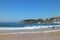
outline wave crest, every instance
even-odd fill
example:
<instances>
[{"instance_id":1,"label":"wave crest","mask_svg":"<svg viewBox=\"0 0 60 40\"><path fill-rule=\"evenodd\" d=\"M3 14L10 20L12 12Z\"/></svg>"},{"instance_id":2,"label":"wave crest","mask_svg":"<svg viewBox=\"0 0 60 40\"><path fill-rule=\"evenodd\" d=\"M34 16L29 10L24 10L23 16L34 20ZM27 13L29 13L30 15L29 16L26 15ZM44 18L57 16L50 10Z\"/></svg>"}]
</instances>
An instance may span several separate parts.
<instances>
[{"instance_id":1,"label":"wave crest","mask_svg":"<svg viewBox=\"0 0 60 40\"><path fill-rule=\"evenodd\" d=\"M14 30L25 29L34 29L45 28L54 27L52 26L25 26L25 27L13 28L0 28L0 30Z\"/></svg>"}]
</instances>

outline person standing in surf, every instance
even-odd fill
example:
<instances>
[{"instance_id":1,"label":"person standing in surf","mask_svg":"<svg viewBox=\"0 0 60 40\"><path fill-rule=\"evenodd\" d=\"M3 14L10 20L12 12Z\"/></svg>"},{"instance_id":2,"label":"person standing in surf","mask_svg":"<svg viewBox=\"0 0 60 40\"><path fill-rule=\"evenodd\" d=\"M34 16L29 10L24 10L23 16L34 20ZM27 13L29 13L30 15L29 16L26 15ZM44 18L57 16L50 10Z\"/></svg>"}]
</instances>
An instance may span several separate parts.
<instances>
[{"instance_id":1,"label":"person standing in surf","mask_svg":"<svg viewBox=\"0 0 60 40\"><path fill-rule=\"evenodd\" d=\"M52 29L54 30L55 27L53 25Z\"/></svg>"}]
</instances>

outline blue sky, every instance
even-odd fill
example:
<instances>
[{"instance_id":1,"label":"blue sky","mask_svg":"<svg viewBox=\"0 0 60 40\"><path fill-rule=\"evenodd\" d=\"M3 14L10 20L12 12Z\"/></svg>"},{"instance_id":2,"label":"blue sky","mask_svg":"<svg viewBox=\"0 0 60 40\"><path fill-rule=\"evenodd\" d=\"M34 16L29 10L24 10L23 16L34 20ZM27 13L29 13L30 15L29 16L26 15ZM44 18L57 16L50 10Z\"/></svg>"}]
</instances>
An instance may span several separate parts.
<instances>
[{"instance_id":1,"label":"blue sky","mask_svg":"<svg viewBox=\"0 0 60 40\"><path fill-rule=\"evenodd\" d=\"M60 0L0 0L0 22L9 22L22 20L27 19L33 19L44 18L48 18L54 16L60 16Z\"/></svg>"}]
</instances>

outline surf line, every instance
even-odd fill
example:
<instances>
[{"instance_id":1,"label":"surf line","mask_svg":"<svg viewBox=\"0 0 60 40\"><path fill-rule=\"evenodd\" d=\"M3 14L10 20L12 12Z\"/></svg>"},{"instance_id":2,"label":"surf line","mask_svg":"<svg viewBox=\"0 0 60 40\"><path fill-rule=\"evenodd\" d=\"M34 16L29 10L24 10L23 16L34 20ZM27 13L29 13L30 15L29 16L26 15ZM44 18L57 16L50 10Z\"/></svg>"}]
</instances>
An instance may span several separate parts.
<instances>
[{"instance_id":1,"label":"surf line","mask_svg":"<svg viewBox=\"0 0 60 40\"><path fill-rule=\"evenodd\" d=\"M34 33L44 33L55 32L60 31L60 30L51 30L49 31L41 31L29 32L19 32L7 33L0 33L0 35L4 35L13 34L27 34L31 33L29 34Z\"/></svg>"}]
</instances>

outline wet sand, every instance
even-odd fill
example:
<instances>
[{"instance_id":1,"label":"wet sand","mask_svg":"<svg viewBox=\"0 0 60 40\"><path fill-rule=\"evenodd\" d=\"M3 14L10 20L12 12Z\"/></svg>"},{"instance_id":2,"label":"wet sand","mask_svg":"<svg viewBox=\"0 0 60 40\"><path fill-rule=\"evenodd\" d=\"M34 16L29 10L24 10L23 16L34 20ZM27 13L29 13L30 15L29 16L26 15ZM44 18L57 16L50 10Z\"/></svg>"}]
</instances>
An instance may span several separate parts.
<instances>
[{"instance_id":1,"label":"wet sand","mask_svg":"<svg viewBox=\"0 0 60 40\"><path fill-rule=\"evenodd\" d=\"M0 40L60 40L60 30L59 32L55 32L45 33L31 33L19 34L10 34L4 35L0 35Z\"/></svg>"}]
</instances>

